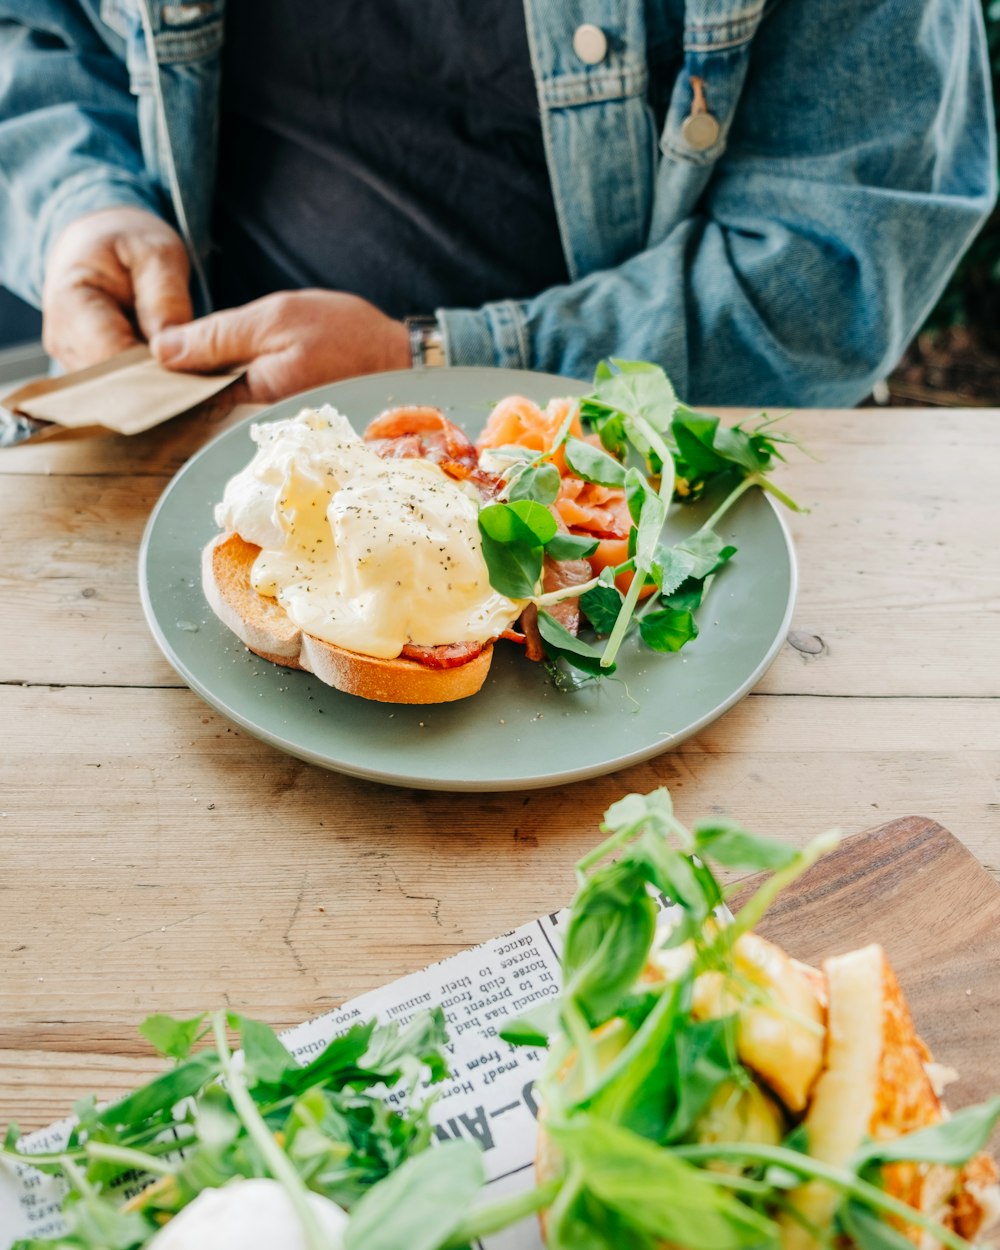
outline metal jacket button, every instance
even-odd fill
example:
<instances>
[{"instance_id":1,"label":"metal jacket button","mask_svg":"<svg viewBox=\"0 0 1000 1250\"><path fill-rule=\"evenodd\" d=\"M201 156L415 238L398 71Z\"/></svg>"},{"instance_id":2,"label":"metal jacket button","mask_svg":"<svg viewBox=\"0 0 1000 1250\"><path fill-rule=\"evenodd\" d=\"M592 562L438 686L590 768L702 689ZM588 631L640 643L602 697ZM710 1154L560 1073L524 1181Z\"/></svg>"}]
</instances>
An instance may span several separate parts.
<instances>
[{"instance_id":1,"label":"metal jacket button","mask_svg":"<svg viewBox=\"0 0 1000 1250\"><path fill-rule=\"evenodd\" d=\"M573 47L576 54L585 64L596 65L603 61L607 55L608 49L608 42L605 33L599 26L592 24L582 24L576 29L573 39Z\"/></svg>"},{"instance_id":2,"label":"metal jacket button","mask_svg":"<svg viewBox=\"0 0 1000 1250\"><path fill-rule=\"evenodd\" d=\"M705 112L690 114L684 121L681 128L684 139L691 148L697 151L703 151L713 146L718 140L720 133L720 125L718 121L712 114Z\"/></svg>"}]
</instances>

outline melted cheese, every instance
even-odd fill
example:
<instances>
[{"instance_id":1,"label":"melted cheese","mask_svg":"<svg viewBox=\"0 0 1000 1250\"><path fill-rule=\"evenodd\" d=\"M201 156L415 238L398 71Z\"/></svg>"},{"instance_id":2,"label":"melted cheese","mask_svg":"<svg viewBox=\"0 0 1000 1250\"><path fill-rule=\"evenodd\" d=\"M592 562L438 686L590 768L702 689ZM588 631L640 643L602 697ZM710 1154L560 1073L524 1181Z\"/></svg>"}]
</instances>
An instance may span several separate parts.
<instances>
[{"instance_id":1,"label":"melted cheese","mask_svg":"<svg viewBox=\"0 0 1000 1250\"><path fill-rule=\"evenodd\" d=\"M252 462L229 482L215 514L217 525L262 548L250 576L256 591L278 599L293 622L312 636L378 659L397 657L406 642L424 646L485 642L501 634L520 614L525 603L506 598L491 588L478 532L479 497L473 488L464 489L432 462L414 459L381 460L362 440L343 415L327 405L318 411L305 410L294 418L251 428L258 450Z\"/></svg>"}]
</instances>

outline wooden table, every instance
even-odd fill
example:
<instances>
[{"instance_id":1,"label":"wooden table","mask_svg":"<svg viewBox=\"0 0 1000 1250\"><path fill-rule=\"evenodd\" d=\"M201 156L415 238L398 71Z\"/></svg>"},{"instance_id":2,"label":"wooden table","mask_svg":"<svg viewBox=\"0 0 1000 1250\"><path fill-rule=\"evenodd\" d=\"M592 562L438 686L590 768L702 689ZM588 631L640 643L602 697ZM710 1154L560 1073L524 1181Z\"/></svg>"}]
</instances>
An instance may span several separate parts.
<instances>
[{"instance_id":1,"label":"wooden table","mask_svg":"<svg viewBox=\"0 0 1000 1250\"><path fill-rule=\"evenodd\" d=\"M796 458L780 481L813 512L790 520L800 557L801 589L790 640L758 689L720 721L675 751L621 773L567 788L518 794L453 795L386 788L310 767L238 732L183 685L158 652L142 618L136 583L136 551L146 518L170 476L222 424L188 419L143 437L24 448L0 453L0 726L0 1131L9 1117L32 1129L64 1113L79 1094L124 1092L157 1066L134 1028L152 1010L187 1016L222 1003L284 1026L565 903L572 890L571 864L595 842L600 813L623 792L668 784L689 821L719 811L798 842L835 823L850 832L911 812L940 819L996 874L1000 865L1000 554L1000 412L869 411L797 413L789 423L821 459Z\"/></svg>"}]
</instances>

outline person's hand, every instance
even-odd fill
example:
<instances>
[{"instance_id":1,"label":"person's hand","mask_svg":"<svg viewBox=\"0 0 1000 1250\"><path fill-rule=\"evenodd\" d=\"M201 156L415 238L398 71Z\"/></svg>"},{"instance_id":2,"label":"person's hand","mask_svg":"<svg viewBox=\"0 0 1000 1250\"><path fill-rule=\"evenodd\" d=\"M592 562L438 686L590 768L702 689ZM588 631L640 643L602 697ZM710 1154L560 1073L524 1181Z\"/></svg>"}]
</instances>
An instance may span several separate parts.
<instances>
[{"instance_id":1,"label":"person's hand","mask_svg":"<svg viewBox=\"0 0 1000 1250\"><path fill-rule=\"evenodd\" d=\"M236 366L246 366L245 381L239 397L254 402L273 402L288 395L341 378L409 367L411 362L408 333L404 324L388 317L367 301L349 294L318 290L275 293L234 309L219 312L157 335L150 345L155 357L168 368L199 372L218 372Z\"/></svg>"},{"instance_id":2,"label":"person's hand","mask_svg":"<svg viewBox=\"0 0 1000 1250\"><path fill-rule=\"evenodd\" d=\"M94 365L156 334L167 326L191 320L192 310L188 287L189 262L185 246L175 231L155 214L131 206L104 210L78 219L65 228L53 244L47 261L43 295L43 343L47 353L68 370Z\"/></svg>"}]
</instances>

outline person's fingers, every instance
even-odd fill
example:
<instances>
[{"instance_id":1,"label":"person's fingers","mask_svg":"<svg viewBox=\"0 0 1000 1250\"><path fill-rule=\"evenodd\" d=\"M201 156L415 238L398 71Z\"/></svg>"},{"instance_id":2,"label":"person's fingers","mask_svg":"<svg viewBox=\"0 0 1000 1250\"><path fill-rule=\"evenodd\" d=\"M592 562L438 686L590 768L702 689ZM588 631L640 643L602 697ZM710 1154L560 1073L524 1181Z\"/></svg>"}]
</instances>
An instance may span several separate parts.
<instances>
[{"instance_id":1,"label":"person's fingers","mask_svg":"<svg viewBox=\"0 0 1000 1250\"><path fill-rule=\"evenodd\" d=\"M166 240L144 245L141 239L134 242L128 240L122 259L131 272L136 320L147 341L168 326L189 322L193 314L189 290L189 264L186 251L180 241Z\"/></svg>"},{"instance_id":2,"label":"person's fingers","mask_svg":"<svg viewBox=\"0 0 1000 1250\"><path fill-rule=\"evenodd\" d=\"M260 311L254 303L212 314L182 326L174 326L157 334L151 342L151 350L158 361L169 368L199 372L211 372L246 363L260 351L265 326Z\"/></svg>"},{"instance_id":3,"label":"person's fingers","mask_svg":"<svg viewBox=\"0 0 1000 1250\"><path fill-rule=\"evenodd\" d=\"M47 305L43 319L43 345L47 353L66 370L75 370L99 363L137 344L139 340L129 319L118 302L107 292L99 288L82 284L65 287Z\"/></svg>"}]
</instances>

